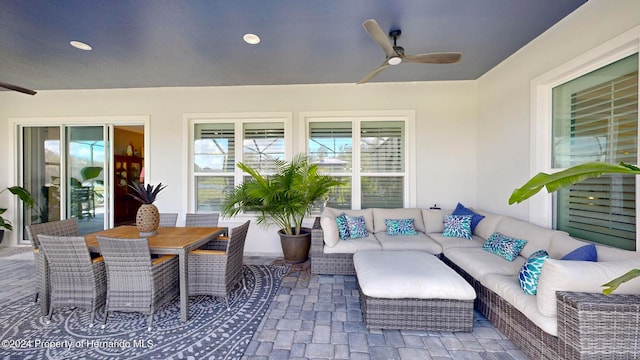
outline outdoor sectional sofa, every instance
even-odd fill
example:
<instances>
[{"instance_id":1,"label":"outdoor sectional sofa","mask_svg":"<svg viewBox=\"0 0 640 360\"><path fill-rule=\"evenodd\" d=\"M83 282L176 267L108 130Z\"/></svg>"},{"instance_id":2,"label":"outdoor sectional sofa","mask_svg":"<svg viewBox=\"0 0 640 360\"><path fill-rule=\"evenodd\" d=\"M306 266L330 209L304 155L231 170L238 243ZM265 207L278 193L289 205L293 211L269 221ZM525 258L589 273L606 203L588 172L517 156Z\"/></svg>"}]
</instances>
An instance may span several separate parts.
<instances>
[{"instance_id":1,"label":"outdoor sectional sofa","mask_svg":"<svg viewBox=\"0 0 640 360\"><path fill-rule=\"evenodd\" d=\"M633 268L640 268L640 255L635 252L596 245L598 262L557 260L587 243L571 237L565 232L548 229L507 216L472 210L485 218L478 222L470 240L456 237L444 236L444 217L452 211L421 209L386 209L342 210L327 208L314 224L310 254L312 272L318 274L354 274L353 253L362 250L392 251L397 250L425 251L437 256L471 284L477 295L474 306L526 354L534 359L570 359L621 358L634 359L640 357L640 278L621 285L612 295L603 295L601 285ZM545 249L551 258L544 261L538 282L537 295L528 295L521 289L518 277L521 267L533 253ZM528 240L513 262L484 250L482 244L495 232L511 238ZM344 212L349 216L364 216L369 237L345 240L339 238L335 217ZM403 219L412 218L418 235L388 236L384 219Z\"/></svg>"}]
</instances>

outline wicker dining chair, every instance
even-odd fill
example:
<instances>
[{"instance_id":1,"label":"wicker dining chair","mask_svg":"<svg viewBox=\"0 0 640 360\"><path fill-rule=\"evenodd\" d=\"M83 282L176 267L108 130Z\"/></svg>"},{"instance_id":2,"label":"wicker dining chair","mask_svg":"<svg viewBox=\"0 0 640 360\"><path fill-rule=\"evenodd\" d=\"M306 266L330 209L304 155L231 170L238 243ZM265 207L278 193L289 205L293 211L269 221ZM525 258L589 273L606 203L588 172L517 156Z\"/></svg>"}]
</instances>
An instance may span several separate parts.
<instances>
[{"instance_id":1,"label":"wicker dining chair","mask_svg":"<svg viewBox=\"0 0 640 360\"><path fill-rule=\"evenodd\" d=\"M159 222L159 226L162 227L175 227L177 222L178 214L179 213L160 213L159 216L160 221Z\"/></svg>"},{"instance_id":2,"label":"wicker dining chair","mask_svg":"<svg viewBox=\"0 0 640 360\"><path fill-rule=\"evenodd\" d=\"M55 236L39 234L37 239L48 261L50 286L50 300L48 316L48 322L52 319L54 308L67 307L81 307L91 310L90 327L94 325L95 313L98 308L105 304L106 292L106 279L105 266L102 256L92 259L85 240L84 236Z\"/></svg>"},{"instance_id":3,"label":"wicker dining chair","mask_svg":"<svg viewBox=\"0 0 640 360\"><path fill-rule=\"evenodd\" d=\"M99 245L106 265L107 279L107 296L103 326L105 328L109 311L138 312L149 314L148 326L149 332L152 327L155 310L167 303L178 295L179 287L179 278L178 257L174 255L168 255L152 259L149 251L148 238L129 239L111 238L98 236Z\"/></svg>"},{"instance_id":4,"label":"wicker dining chair","mask_svg":"<svg viewBox=\"0 0 640 360\"><path fill-rule=\"evenodd\" d=\"M56 236L77 236L79 233L77 218L70 218L70 219L30 225L26 226L26 234L31 243L34 256L34 262L36 266L36 273L37 281L36 285L35 302L40 298L40 305L41 315L44 316L49 312L49 294L50 290L49 271L48 261L42 252L40 252L40 243L36 235L42 234Z\"/></svg>"},{"instance_id":5,"label":"wicker dining chair","mask_svg":"<svg viewBox=\"0 0 640 360\"><path fill-rule=\"evenodd\" d=\"M189 276L189 295L207 295L224 297L227 309L230 309L228 296L234 285L241 281L244 290L246 287L243 271L243 257L244 247L250 221L246 221L243 225L232 229L230 237L226 243L227 247L226 250L208 250L200 249L192 250L189 254L188 266Z\"/></svg>"},{"instance_id":6,"label":"wicker dining chair","mask_svg":"<svg viewBox=\"0 0 640 360\"><path fill-rule=\"evenodd\" d=\"M185 227L217 227L220 214L218 213L187 213L185 216Z\"/></svg>"}]
</instances>

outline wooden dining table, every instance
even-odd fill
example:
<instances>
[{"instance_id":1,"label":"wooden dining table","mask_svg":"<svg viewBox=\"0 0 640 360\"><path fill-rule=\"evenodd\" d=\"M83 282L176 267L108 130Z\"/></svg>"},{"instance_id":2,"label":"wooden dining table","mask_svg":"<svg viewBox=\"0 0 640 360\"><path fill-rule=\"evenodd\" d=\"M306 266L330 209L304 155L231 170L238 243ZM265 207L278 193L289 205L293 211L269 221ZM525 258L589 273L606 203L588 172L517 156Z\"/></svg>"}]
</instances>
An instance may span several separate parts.
<instances>
[{"instance_id":1,"label":"wooden dining table","mask_svg":"<svg viewBox=\"0 0 640 360\"><path fill-rule=\"evenodd\" d=\"M188 279L188 255L189 251L196 249L214 239L219 235L227 233L227 227L158 227L156 235L148 236L150 253L161 255L173 254L178 255L179 259L180 287L180 304L181 320L186 322L189 318ZM116 238L140 238L139 231L136 226L119 226L114 228L85 235L86 242L88 247L91 252L99 253L100 249L97 237L102 236Z\"/></svg>"}]
</instances>

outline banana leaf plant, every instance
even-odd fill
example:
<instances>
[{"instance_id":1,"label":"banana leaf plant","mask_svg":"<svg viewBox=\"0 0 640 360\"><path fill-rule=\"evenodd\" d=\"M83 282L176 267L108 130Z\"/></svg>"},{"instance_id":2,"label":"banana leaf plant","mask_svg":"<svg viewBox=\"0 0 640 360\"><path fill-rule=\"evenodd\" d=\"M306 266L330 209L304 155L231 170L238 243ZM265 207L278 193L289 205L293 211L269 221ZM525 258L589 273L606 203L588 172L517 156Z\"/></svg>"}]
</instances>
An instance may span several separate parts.
<instances>
[{"instance_id":1,"label":"banana leaf plant","mask_svg":"<svg viewBox=\"0 0 640 360\"><path fill-rule=\"evenodd\" d=\"M1 193L7 190L12 194L18 196L19 199L24 202L25 206L31 208L35 205L35 201L29 191L22 187L18 186L13 186L3 189L0 193ZM7 208L0 208L0 229L5 229L10 231L14 230L11 222L3 217L1 215L7 211Z\"/></svg>"},{"instance_id":2,"label":"banana leaf plant","mask_svg":"<svg viewBox=\"0 0 640 360\"><path fill-rule=\"evenodd\" d=\"M598 162L591 162L574 166L552 174L543 173L543 172L537 174L521 187L514 190L509 199L509 204L520 203L536 194L544 188L550 193L554 192L562 188L567 187L587 179L601 176L607 174L623 174L640 175L640 169L636 166L628 164L622 162L617 164ZM640 269L634 269L618 277L603 285L603 293L607 295L614 291L621 284L640 276Z\"/></svg>"}]
</instances>

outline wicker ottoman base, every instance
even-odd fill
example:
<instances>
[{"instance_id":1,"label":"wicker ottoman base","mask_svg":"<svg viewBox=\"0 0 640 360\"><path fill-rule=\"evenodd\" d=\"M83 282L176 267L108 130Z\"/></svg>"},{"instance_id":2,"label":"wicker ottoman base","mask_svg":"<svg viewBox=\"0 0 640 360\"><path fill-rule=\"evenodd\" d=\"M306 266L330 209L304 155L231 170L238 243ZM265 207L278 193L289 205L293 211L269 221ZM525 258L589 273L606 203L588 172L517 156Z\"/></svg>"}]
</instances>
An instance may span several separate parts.
<instances>
[{"instance_id":1,"label":"wicker ottoman base","mask_svg":"<svg viewBox=\"0 0 640 360\"><path fill-rule=\"evenodd\" d=\"M388 299L367 297L360 290L360 299L364 320L369 329L375 328L435 331L454 331L471 332L473 328L473 300L435 299Z\"/></svg>"},{"instance_id":2,"label":"wicker ottoman base","mask_svg":"<svg viewBox=\"0 0 640 360\"><path fill-rule=\"evenodd\" d=\"M416 251L412 252L400 251L359 251L354 256L354 263L359 286L360 300L364 319L368 328L400 329L430 331L461 331L470 332L473 328L473 311L476 294L472 287L459 275L436 257L427 253Z\"/></svg>"}]
</instances>

